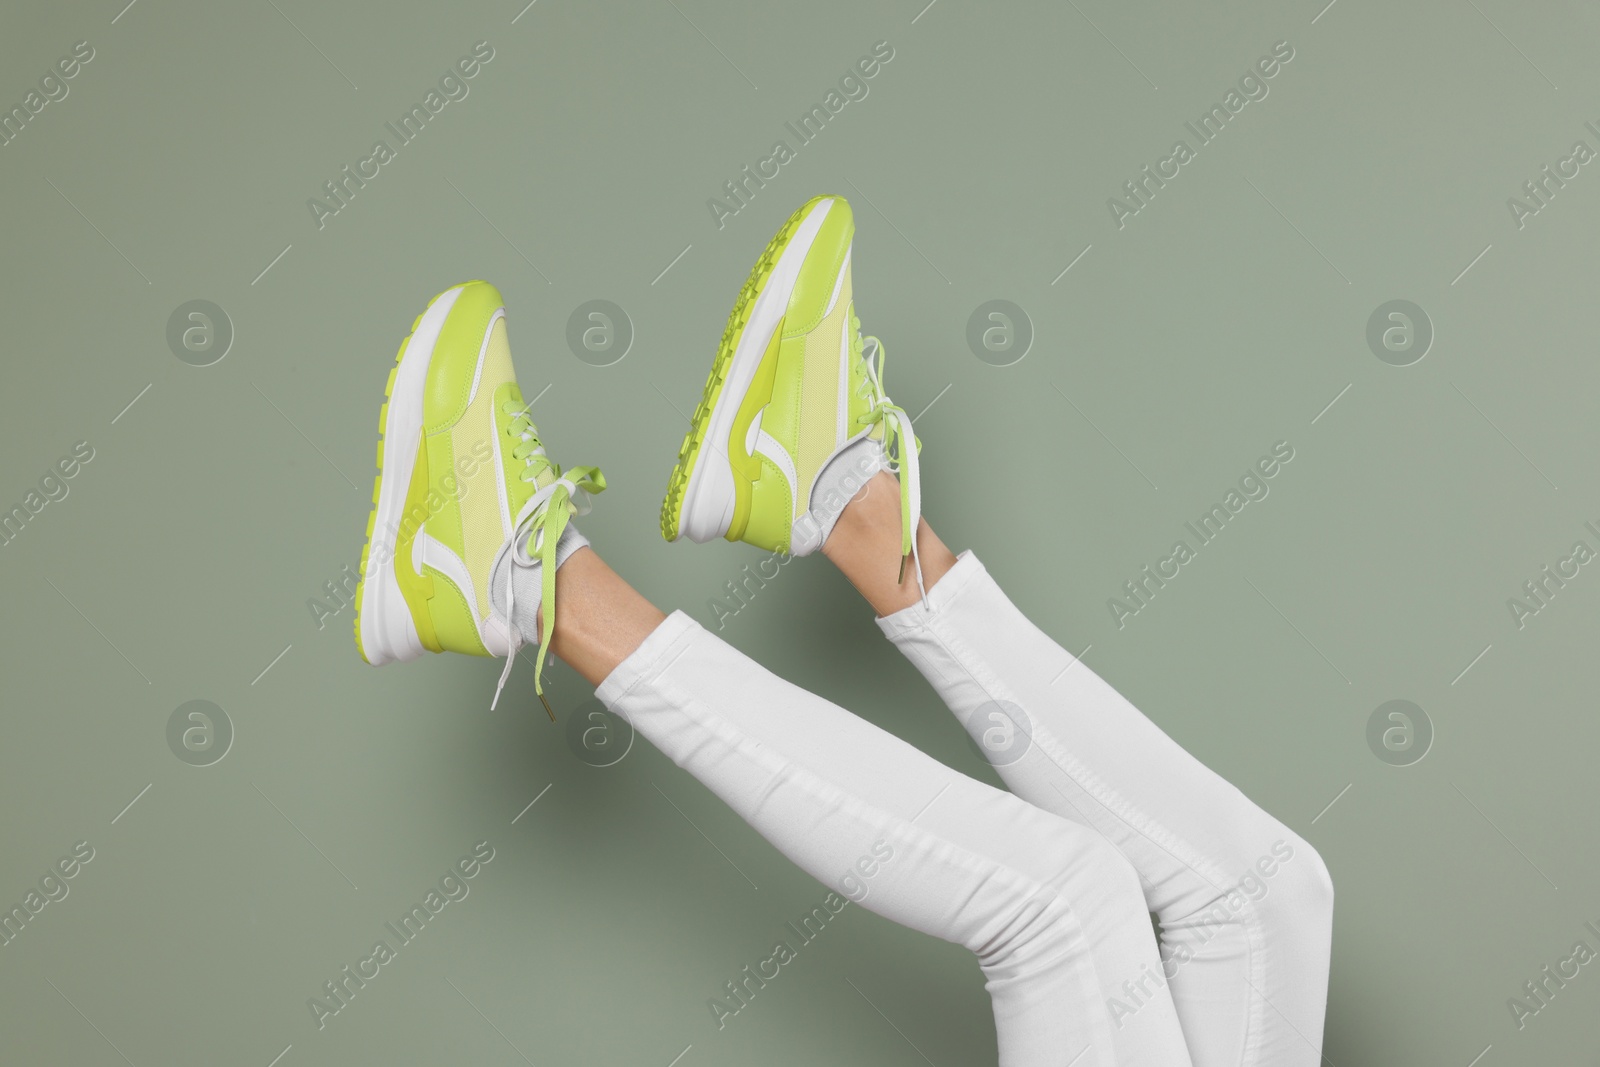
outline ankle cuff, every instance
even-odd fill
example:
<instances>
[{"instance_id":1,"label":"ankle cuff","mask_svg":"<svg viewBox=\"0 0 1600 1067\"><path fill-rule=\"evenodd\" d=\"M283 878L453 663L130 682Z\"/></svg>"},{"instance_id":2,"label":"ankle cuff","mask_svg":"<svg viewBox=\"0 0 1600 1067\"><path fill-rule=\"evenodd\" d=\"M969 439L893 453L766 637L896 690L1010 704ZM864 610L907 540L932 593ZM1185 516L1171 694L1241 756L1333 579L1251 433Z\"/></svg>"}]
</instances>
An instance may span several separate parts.
<instances>
[{"instance_id":1,"label":"ankle cuff","mask_svg":"<svg viewBox=\"0 0 1600 1067\"><path fill-rule=\"evenodd\" d=\"M888 469L881 443L874 439L865 437L849 443L826 463L812 487L809 510L795 523L791 536L790 554L796 556L807 555L820 549L826 542L843 511L855 498L877 472Z\"/></svg>"},{"instance_id":2,"label":"ankle cuff","mask_svg":"<svg viewBox=\"0 0 1600 1067\"><path fill-rule=\"evenodd\" d=\"M499 559L490 576L490 602L494 612L501 618L505 618L505 596L506 568L512 568L515 594L514 617L510 620L525 644L538 644L538 618L542 597L542 563L537 561L531 566L517 566L512 559L512 552L506 550ZM574 523L569 522L556 546L556 565L557 571L573 553L589 543Z\"/></svg>"}]
</instances>

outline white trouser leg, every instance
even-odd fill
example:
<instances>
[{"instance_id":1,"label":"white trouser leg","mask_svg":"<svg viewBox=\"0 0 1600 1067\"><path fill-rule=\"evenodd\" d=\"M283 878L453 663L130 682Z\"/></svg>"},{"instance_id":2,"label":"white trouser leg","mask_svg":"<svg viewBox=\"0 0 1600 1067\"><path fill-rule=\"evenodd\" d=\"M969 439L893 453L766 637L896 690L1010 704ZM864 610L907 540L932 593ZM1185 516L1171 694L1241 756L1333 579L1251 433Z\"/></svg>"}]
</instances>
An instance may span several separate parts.
<instances>
[{"instance_id":1,"label":"white trouser leg","mask_svg":"<svg viewBox=\"0 0 1600 1067\"><path fill-rule=\"evenodd\" d=\"M1148 905L1161 922L1164 970L1195 1067L1314 1067L1320 1060L1330 955L1333 889L1327 870L1312 847L1183 750L1116 691L1027 620L969 551L929 592L929 607L918 604L878 621L882 629L924 675L984 749L1011 790L1025 801L1099 832L1125 855L1139 873ZM1113 993L1114 1025L1133 1026L1145 1009ZM1137 976L1136 969L1109 976L1112 987Z\"/></svg>"},{"instance_id":2,"label":"white trouser leg","mask_svg":"<svg viewBox=\"0 0 1600 1067\"><path fill-rule=\"evenodd\" d=\"M714 792L802 869L868 909L910 927L964 945L977 955L993 1001L1001 1067L1188 1067L1189 1060L1170 995L1154 981L1137 1017L1114 1023L1106 1004L1123 980L1159 970L1159 956L1137 875L1127 860L1099 834L956 772L848 711L782 680L676 611L603 682L596 694L609 708ZM874 872L868 879L858 874L863 857Z\"/></svg>"}]
</instances>

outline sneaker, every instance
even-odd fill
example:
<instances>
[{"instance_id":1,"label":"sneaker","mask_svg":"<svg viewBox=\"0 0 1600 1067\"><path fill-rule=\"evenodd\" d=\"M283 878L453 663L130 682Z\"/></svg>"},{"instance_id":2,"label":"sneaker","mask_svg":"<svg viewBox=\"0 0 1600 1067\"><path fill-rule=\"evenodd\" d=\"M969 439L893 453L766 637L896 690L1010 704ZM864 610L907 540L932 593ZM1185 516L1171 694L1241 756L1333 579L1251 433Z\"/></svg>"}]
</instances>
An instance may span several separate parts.
<instances>
[{"instance_id":1,"label":"sneaker","mask_svg":"<svg viewBox=\"0 0 1600 1067\"><path fill-rule=\"evenodd\" d=\"M431 301L398 351L379 418L378 471L356 595L355 641L364 660L375 665L418 658L426 651L507 657L502 687L522 635L512 623L510 601L502 615L491 602L490 579L508 553L524 566L543 564L543 624L534 684L543 702L542 670L554 621L555 549L571 515L588 510L586 493L604 490L604 476L593 466L563 471L548 459L515 379L501 294L489 283L475 280L446 290Z\"/></svg>"},{"instance_id":2,"label":"sneaker","mask_svg":"<svg viewBox=\"0 0 1600 1067\"><path fill-rule=\"evenodd\" d=\"M744 541L766 549L803 556L820 548L834 517L817 514L812 496L822 472L851 445L864 440L900 481L903 527L901 573L915 552L914 534L921 513L916 444L909 416L887 398L881 381L885 347L874 337L863 338L853 305L850 261L854 229L851 207L842 196L822 196L805 203L780 229L757 262L736 301L701 400L682 444L660 515L665 539Z\"/></svg>"}]
</instances>

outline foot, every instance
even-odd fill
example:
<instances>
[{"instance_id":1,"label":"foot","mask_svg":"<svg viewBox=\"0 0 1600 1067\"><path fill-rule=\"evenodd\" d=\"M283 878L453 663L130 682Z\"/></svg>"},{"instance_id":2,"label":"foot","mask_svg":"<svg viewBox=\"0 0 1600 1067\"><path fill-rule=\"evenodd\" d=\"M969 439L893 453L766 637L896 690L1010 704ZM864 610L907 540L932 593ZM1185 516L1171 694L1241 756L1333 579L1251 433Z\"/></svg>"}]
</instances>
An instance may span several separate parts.
<instances>
[{"instance_id":1,"label":"foot","mask_svg":"<svg viewBox=\"0 0 1600 1067\"><path fill-rule=\"evenodd\" d=\"M355 637L364 660L375 665L418 658L425 651L507 657L506 673L523 634L513 622L508 558L519 567L542 566L544 634L554 626L554 570L582 540L567 524L571 515L587 508L584 493L604 490L604 475L590 466L564 472L547 457L517 383L510 353L503 300L493 285L475 280L449 289L433 299L401 346L380 417L379 467L356 601ZM498 573L507 586L503 611L491 599L490 580ZM542 698L542 670L548 638L541 640L535 684Z\"/></svg>"},{"instance_id":2,"label":"foot","mask_svg":"<svg viewBox=\"0 0 1600 1067\"><path fill-rule=\"evenodd\" d=\"M823 196L807 202L780 229L754 267L730 316L711 374L672 473L661 517L662 534L669 542L683 536L700 543L718 537L801 556L818 550L851 494L839 501L838 484L858 488L878 469L898 473L902 524L902 563L916 552L914 536L920 514L916 443L908 415L888 399L882 386L883 345L874 338L863 338L853 305L851 255L854 227L850 205L840 196ZM835 459L854 468L842 480Z\"/></svg>"}]
</instances>

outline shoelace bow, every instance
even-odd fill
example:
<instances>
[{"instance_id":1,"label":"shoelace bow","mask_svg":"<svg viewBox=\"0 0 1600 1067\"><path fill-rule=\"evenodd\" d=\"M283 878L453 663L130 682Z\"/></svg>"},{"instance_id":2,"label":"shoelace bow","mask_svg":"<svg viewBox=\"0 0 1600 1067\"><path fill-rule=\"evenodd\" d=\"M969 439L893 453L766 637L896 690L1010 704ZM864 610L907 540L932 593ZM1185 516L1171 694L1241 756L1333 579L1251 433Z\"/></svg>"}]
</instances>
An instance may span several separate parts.
<instances>
[{"instance_id":1,"label":"shoelace bow","mask_svg":"<svg viewBox=\"0 0 1600 1067\"><path fill-rule=\"evenodd\" d=\"M547 469L556 476L553 481L537 490L520 509L515 519L510 548L512 566L506 569L506 613L509 652L490 707L494 708L510 674L521 637L514 621L515 588L514 567L541 565L541 625L535 672L535 690L553 722L556 718L542 689L542 672L553 633L555 621L556 550L561 537L572 517L589 513L588 493L600 493L607 487L603 473L595 466L574 467L564 472L548 458L525 408L508 401L502 407L502 413L511 417L506 433L519 441L510 455L525 462L520 479L532 483Z\"/></svg>"},{"instance_id":2,"label":"shoelace bow","mask_svg":"<svg viewBox=\"0 0 1600 1067\"><path fill-rule=\"evenodd\" d=\"M917 442L909 415L889 399L882 384L886 348L877 336L861 337L858 320L855 324L857 354L866 369L862 387L871 404L869 410L857 420L859 426L881 425L883 429L883 446L900 486L902 533L901 557L898 581L903 584L907 559L913 562L920 594L926 605L926 593L915 535L920 519L920 486ZM866 349L870 342L871 354Z\"/></svg>"}]
</instances>

